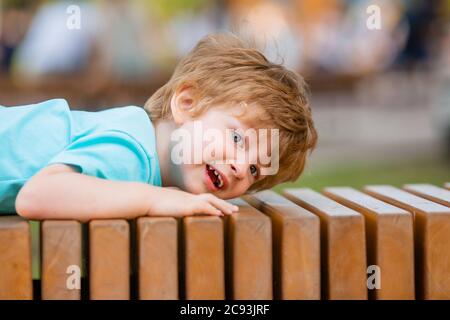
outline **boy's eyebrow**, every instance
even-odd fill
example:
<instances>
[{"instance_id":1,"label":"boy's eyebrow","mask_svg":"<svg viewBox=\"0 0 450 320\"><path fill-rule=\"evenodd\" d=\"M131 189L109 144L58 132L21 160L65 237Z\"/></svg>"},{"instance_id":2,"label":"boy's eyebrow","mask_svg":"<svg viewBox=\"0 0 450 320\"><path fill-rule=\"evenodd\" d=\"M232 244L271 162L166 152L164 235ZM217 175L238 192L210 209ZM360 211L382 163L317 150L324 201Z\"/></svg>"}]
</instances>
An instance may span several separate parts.
<instances>
[{"instance_id":1,"label":"boy's eyebrow","mask_svg":"<svg viewBox=\"0 0 450 320\"><path fill-rule=\"evenodd\" d=\"M238 119L237 117L233 116L231 116L229 120L229 124L233 127L240 128L244 130L245 131L247 129L243 122Z\"/></svg>"}]
</instances>

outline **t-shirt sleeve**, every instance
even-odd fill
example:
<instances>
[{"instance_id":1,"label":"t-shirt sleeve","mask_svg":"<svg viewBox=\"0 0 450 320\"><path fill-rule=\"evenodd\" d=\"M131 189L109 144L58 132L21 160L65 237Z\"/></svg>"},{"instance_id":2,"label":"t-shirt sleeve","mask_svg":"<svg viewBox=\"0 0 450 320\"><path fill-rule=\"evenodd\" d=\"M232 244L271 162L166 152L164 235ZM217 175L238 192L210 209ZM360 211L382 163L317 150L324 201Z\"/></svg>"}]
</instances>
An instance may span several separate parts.
<instances>
[{"instance_id":1,"label":"t-shirt sleeve","mask_svg":"<svg viewBox=\"0 0 450 320\"><path fill-rule=\"evenodd\" d=\"M110 180L148 182L150 169L148 157L140 144L132 137L125 133L118 131L104 131L86 135L75 140L71 143L62 151L49 161L48 165L56 163L64 163L72 166L80 172L87 175Z\"/></svg>"}]
</instances>

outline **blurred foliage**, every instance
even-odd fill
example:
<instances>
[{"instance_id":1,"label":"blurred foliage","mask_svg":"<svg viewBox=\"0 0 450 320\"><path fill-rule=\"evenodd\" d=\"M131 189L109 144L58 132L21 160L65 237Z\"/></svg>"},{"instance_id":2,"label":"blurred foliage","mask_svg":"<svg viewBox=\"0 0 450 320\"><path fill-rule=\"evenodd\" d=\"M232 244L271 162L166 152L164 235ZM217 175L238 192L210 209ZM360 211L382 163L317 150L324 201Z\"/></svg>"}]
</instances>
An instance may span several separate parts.
<instances>
[{"instance_id":1,"label":"blurred foliage","mask_svg":"<svg viewBox=\"0 0 450 320\"><path fill-rule=\"evenodd\" d=\"M147 6L149 11L153 13L151 14L164 20L168 20L178 15L183 14L201 11L203 9L212 4L212 1L204 0L169 0L171 1L163 0L152 0L142 2Z\"/></svg>"},{"instance_id":2,"label":"blurred foliage","mask_svg":"<svg viewBox=\"0 0 450 320\"><path fill-rule=\"evenodd\" d=\"M383 163L377 162L356 163L306 170L300 178L295 182L282 184L275 187L275 191L280 192L285 188L300 187L305 187L314 189L319 191L325 187L336 186L346 186L360 189L364 186L372 184L387 184L399 187L408 183L430 183L439 186L450 180L450 162L444 160L436 159L410 160L404 159L401 161L392 161Z\"/></svg>"},{"instance_id":3,"label":"blurred foliage","mask_svg":"<svg viewBox=\"0 0 450 320\"><path fill-rule=\"evenodd\" d=\"M0 6L4 8L23 8L30 7L30 5L34 5L42 3L43 1L19 0L3 0L1 1L0 2Z\"/></svg>"}]
</instances>

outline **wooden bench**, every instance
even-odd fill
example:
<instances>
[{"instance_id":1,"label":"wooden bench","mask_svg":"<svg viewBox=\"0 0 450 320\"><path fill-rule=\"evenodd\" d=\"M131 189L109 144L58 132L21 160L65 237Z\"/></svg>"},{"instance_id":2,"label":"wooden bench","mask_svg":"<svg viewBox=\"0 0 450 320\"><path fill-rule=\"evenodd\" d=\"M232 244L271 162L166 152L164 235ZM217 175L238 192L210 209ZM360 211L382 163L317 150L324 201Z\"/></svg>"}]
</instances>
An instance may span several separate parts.
<instances>
[{"instance_id":1,"label":"wooden bench","mask_svg":"<svg viewBox=\"0 0 450 320\"><path fill-rule=\"evenodd\" d=\"M428 299L449 299L450 278L449 274L450 270L450 208L402 190L388 186L369 186L364 189L373 196L410 212L413 216L414 222L416 273L416 285L418 293L418 297ZM411 189L411 185L407 185L405 189ZM442 192L450 193L442 188Z\"/></svg>"},{"instance_id":2,"label":"wooden bench","mask_svg":"<svg viewBox=\"0 0 450 320\"><path fill-rule=\"evenodd\" d=\"M436 186L420 184L414 185L409 184L400 189L389 186L367 186L361 190L344 187L325 188L321 192L303 188L285 190L282 195L269 190L231 200L241 208L238 213L224 217L200 216L180 218L144 217L133 220L96 220L84 225L74 221L40 221L38 261L32 259L32 246L29 222L17 216L0 216L0 299L187 299L424 299L450 299L450 190ZM39 263L39 277L32 280L32 265Z\"/></svg>"}]
</instances>

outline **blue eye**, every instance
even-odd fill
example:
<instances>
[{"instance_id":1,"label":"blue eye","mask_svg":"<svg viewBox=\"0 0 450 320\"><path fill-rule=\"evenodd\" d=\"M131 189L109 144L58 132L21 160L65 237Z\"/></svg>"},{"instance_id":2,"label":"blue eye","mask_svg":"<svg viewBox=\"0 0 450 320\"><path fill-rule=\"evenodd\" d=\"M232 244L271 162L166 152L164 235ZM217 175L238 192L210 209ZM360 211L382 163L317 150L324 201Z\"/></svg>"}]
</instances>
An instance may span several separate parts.
<instances>
[{"instance_id":1,"label":"blue eye","mask_svg":"<svg viewBox=\"0 0 450 320\"><path fill-rule=\"evenodd\" d=\"M236 131L233 131L233 141L236 143L241 144L243 140L242 141L242 136L237 133Z\"/></svg>"},{"instance_id":2,"label":"blue eye","mask_svg":"<svg viewBox=\"0 0 450 320\"><path fill-rule=\"evenodd\" d=\"M235 132L233 132L233 139L235 143L236 143L240 142L242 138Z\"/></svg>"},{"instance_id":3,"label":"blue eye","mask_svg":"<svg viewBox=\"0 0 450 320\"><path fill-rule=\"evenodd\" d=\"M256 177L258 175L258 171L256 166L255 165L251 165L250 167L250 171L252 175Z\"/></svg>"}]
</instances>

